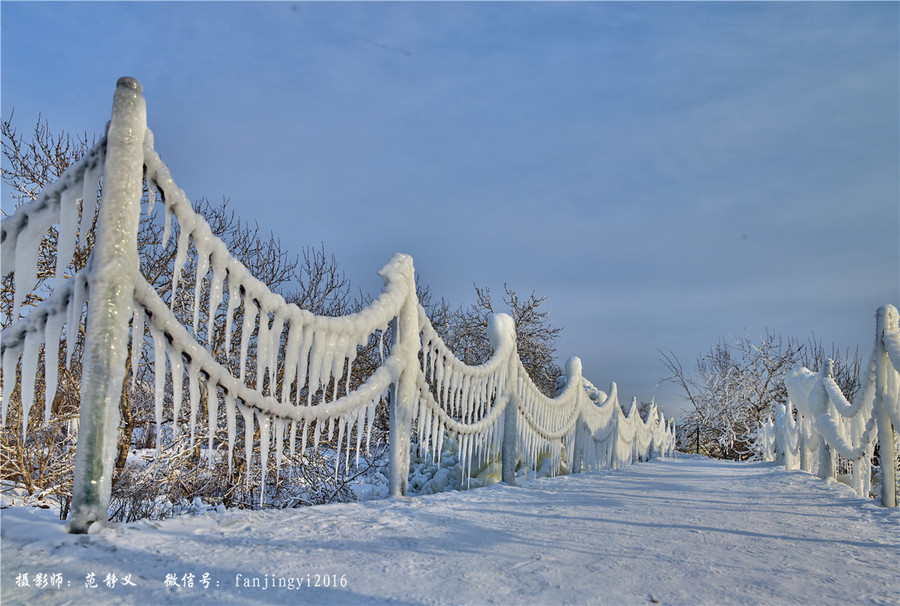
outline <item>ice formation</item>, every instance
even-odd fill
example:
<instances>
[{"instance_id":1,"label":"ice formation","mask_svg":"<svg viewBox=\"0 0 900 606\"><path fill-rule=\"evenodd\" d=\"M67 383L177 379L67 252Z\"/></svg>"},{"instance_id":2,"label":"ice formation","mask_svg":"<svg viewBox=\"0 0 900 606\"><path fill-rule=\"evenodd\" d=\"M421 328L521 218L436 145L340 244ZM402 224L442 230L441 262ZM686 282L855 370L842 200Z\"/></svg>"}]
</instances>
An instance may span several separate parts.
<instances>
[{"instance_id":1,"label":"ice formation","mask_svg":"<svg viewBox=\"0 0 900 606\"><path fill-rule=\"evenodd\" d=\"M532 383L516 353L515 326L507 314L492 316L487 330L494 353L486 363L473 367L462 363L439 337L416 298L413 263L408 255L396 254L381 271L384 291L361 312L338 318L318 316L291 304L254 277L228 250L178 186L153 147L153 134L147 129L142 148L143 172L149 198L145 211L152 214L157 200L163 204L164 242L177 231L173 273L167 302L143 276L136 262L126 279L134 291L128 315L132 335L130 344L112 355L123 364L128 352L136 360L146 349L153 368L154 408L158 449L167 447L164 426L172 419L172 441L194 440L205 422L210 465L214 448L224 448L231 473L237 440L243 428L245 460L258 462L263 486L273 449L276 473L280 473L283 453L318 445L321 439L337 440L338 456L349 466L352 453L369 447L378 402L392 401L392 441L400 450L392 458L392 486L403 486L409 463L409 442L412 437L419 454L439 461L447 441L458 445L459 462L468 474L475 462L500 461L507 467L518 464L535 472L549 461L555 473L567 467L575 471L615 467L674 451L674 429L653 406L647 419L642 421L633 402L626 415L618 401L615 383L607 395L582 378L580 360L570 359L557 397L547 397ZM71 364L73 346L94 272L92 266L66 278L78 236L83 238L96 209L96 191L105 165L106 138L34 202L23 206L2 222L3 272L15 271L15 314L34 282L37 255L43 235L54 223L60 226L55 290L43 303L3 331L0 355L4 379L1 421L5 422L9 397L21 359L23 424L33 403L39 354L45 341L55 353L61 336L66 339L65 364ZM358 350L376 342L381 365L355 388L350 380ZM45 414L49 414L57 365L49 362L46 373ZM182 323L174 311L188 299L188 322ZM227 445L216 443L215 434L224 425ZM221 330L222 350L213 349L215 331ZM171 405L165 402L167 380L171 380ZM193 270L193 284L180 284ZM187 437L181 436L181 421L187 423ZM224 327L215 326L224 309ZM135 385L136 362L129 382ZM394 335L387 347L384 334Z\"/></svg>"}]
</instances>

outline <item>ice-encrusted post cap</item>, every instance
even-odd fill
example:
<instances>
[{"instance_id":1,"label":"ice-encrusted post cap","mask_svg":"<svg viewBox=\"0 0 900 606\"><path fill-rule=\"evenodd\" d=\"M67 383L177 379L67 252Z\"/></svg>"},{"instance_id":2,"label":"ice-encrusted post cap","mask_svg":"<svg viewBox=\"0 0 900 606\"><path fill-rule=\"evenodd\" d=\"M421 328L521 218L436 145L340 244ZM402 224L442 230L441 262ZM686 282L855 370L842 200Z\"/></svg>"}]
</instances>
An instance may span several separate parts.
<instances>
[{"instance_id":1,"label":"ice-encrusted post cap","mask_svg":"<svg viewBox=\"0 0 900 606\"><path fill-rule=\"evenodd\" d=\"M124 76L126 77L120 77L117 82L117 87L122 87L129 88L135 90L139 93L142 93L142 85L136 78L130 77Z\"/></svg>"}]
</instances>

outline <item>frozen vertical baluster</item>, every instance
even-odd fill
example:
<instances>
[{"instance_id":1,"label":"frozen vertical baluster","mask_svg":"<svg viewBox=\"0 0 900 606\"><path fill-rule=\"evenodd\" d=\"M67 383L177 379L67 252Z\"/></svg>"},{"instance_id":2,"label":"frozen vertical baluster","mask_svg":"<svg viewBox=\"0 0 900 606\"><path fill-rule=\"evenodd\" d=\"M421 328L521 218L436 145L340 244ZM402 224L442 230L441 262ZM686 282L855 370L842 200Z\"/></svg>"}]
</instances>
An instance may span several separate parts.
<instances>
[{"instance_id":1,"label":"frozen vertical baluster","mask_svg":"<svg viewBox=\"0 0 900 606\"><path fill-rule=\"evenodd\" d=\"M60 339L65 318L65 314L60 311L56 311L48 316L44 331L45 351L45 414L44 421L46 425L49 421L52 405L58 386L58 378L60 351Z\"/></svg>"}]
</instances>

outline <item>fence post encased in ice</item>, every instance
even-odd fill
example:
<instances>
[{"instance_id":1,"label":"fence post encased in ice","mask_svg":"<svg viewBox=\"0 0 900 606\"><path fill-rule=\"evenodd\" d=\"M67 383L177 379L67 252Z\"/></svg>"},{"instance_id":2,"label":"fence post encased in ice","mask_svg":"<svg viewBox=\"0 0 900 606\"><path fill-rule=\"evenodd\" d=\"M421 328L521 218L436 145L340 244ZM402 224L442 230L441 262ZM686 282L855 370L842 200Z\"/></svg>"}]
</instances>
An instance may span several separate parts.
<instances>
[{"instance_id":1,"label":"fence post encased in ice","mask_svg":"<svg viewBox=\"0 0 900 606\"><path fill-rule=\"evenodd\" d=\"M896 309L891 306L883 306L878 309L876 316L876 344L875 361L876 365L875 382L875 405L874 410L877 426L881 475L882 503L884 507L897 507L897 481L895 433L887 408L889 395L887 381L890 363L884 341L885 335L889 327L896 329L897 322Z\"/></svg>"},{"instance_id":2,"label":"fence post encased in ice","mask_svg":"<svg viewBox=\"0 0 900 606\"><path fill-rule=\"evenodd\" d=\"M511 485L515 485L516 469L518 458L518 429L517 425L518 413L518 397L515 393L517 365L515 356L510 356L508 364L506 395L506 407L503 413L503 434L501 446L501 476L502 482Z\"/></svg>"},{"instance_id":3,"label":"fence post encased in ice","mask_svg":"<svg viewBox=\"0 0 900 606\"><path fill-rule=\"evenodd\" d=\"M411 263L404 275L408 280L408 294L399 314L392 322L393 334L392 354L396 351L403 361L400 377L392 387L390 396L389 435L390 468L389 491L391 497L401 497L406 494L410 462L410 439L412 431L412 421L416 398L418 361L417 356L420 346L418 320L417 301L413 279L413 270Z\"/></svg>"},{"instance_id":4,"label":"fence post encased in ice","mask_svg":"<svg viewBox=\"0 0 900 606\"><path fill-rule=\"evenodd\" d=\"M820 440L818 468L817 475L823 479L834 478L834 455L830 446L825 440ZM833 378L833 363L831 359L826 359L821 374L823 378ZM824 383L820 381L815 388L825 391ZM822 399L827 398L827 395Z\"/></svg>"},{"instance_id":5,"label":"fence post encased in ice","mask_svg":"<svg viewBox=\"0 0 900 606\"><path fill-rule=\"evenodd\" d=\"M137 80L125 77L117 82L109 130L102 192L88 284L90 300L87 318L79 429L73 490L72 511L69 527L72 532L83 533L95 522L104 523L108 520L107 508L110 494L119 420L119 404L125 370L129 323L134 293L134 270L138 266L137 241L143 174L143 146L146 129L146 109L141 86Z\"/></svg>"}]
</instances>

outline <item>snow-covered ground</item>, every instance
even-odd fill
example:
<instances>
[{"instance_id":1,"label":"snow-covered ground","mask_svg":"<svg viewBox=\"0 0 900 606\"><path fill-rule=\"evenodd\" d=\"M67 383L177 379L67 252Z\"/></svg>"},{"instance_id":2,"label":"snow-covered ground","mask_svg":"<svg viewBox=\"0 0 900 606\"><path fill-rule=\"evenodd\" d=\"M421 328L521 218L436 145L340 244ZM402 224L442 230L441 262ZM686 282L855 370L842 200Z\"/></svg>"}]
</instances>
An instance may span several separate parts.
<instances>
[{"instance_id":1,"label":"snow-covered ground","mask_svg":"<svg viewBox=\"0 0 900 606\"><path fill-rule=\"evenodd\" d=\"M421 497L272 511L231 511L112 526L93 536L69 536L50 511L14 506L2 510L2 604L306 604L422 603L427 604L649 604L900 604L900 509L888 510L855 496L849 487L767 464L740 464L687 456L635 465L623 470L525 481L515 488L504 485Z\"/></svg>"}]
</instances>

